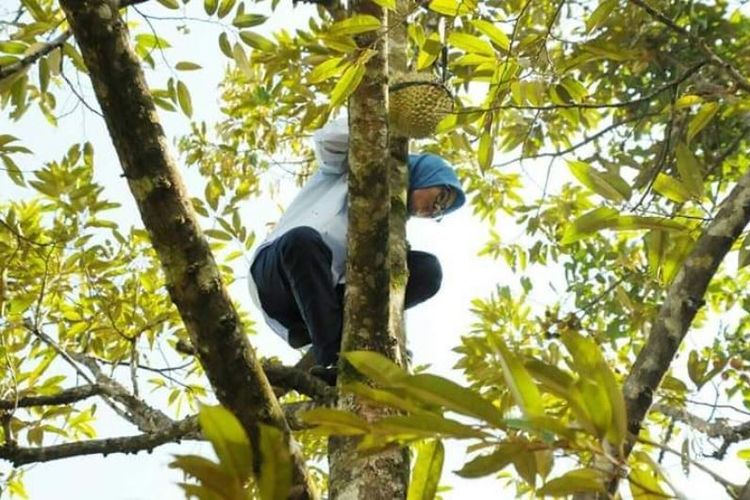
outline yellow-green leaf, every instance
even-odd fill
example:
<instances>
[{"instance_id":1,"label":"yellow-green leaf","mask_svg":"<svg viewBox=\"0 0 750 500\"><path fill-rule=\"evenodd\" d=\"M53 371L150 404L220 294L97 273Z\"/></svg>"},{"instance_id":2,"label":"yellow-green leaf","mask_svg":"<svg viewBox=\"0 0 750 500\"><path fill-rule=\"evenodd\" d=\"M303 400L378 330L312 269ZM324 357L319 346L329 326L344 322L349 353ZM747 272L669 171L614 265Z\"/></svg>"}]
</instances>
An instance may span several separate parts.
<instances>
[{"instance_id":1,"label":"yellow-green leaf","mask_svg":"<svg viewBox=\"0 0 750 500\"><path fill-rule=\"evenodd\" d=\"M185 71L189 71L198 70L202 68L200 65L189 61L181 61L176 64L175 68L178 70Z\"/></svg>"},{"instance_id":2,"label":"yellow-green leaf","mask_svg":"<svg viewBox=\"0 0 750 500\"><path fill-rule=\"evenodd\" d=\"M362 418L350 412L328 408L317 408L300 413L300 418L302 421L312 425L319 426L322 430L341 435L352 435L365 434L371 431L370 425Z\"/></svg>"},{"instance_id":3,"label":"yellow-green leaf","mask_svg":"<svg viewBox=\"0 0 750 500\"><path fill-rule=\"evenodd\" d=\"M601 472L594 469L586 468L571 471L557 478L550 480L541 488L537 490L537 495L545 495L561 497L577 493L588 492L605 492L605 487Z\"/></svg>"},{"instance_id":4,"label":"yellow-green leaf","mask_svg":"<svg viewBox=\"0 0 750 500\"><path fill-rule=\"evenodd\" d=\"M258 487L261 500L274 500L287 498L292 482L292 458L287 444L283 434L280 430L260 423L260 450L262 462L258 483Z\"/></svg>"},{"instance_id":5,"label":"yellow-green leaf","mask_svg":"<svg viewBox=\"0 0 750 500\"><path fill-rule=\"evenodd\" d=\"M157 0L159 3L166 7L170 9L175 10L179 8L179 3L175 0Z\"/></svg>"},{"instance_id":6,"label":"yellow-green leaf","mask_svg":"<svg viewBox=\"0 0 750 500\"><path fill-rule=\"evenodd\" d=\"M396 6L396 0L373 0L376 4L384 8L391 10L395 10Z\"/></svg>"},{"instance_id":7,"label":"yellow-green leaf","mask_svg":"<svg viewBox=\"0 0 750 500\"><path fill-rule=\"evenodd\" d=\"M695 95L691 95L687 94L689 95L684 95L679 98L675 103L675 109L681 109L686 108L704 102L700 96Z\"/></svg>"},{"instance_id":8,"label":"yellow-green leaf","mask_svg":"<svg viewBox=\"0 0 750 500\"><path fill-rule=\"evenodd\" d=\"M231 45L229 42L226 32L222 32L219 36L218 43L219 41L219 46L221 51L226 57L230 58L234 58L234 57Z\"/></svg>"},{"instance_id":9,"label":"yellow-green leaf","mask_svg":"<svg viewBox=\"0 0 750 500\"><path fill-rule=\"evenodd\" d=\"M666 174L659 173L653 184L653 189L670 200L679 203L683 203L692 197L688 187L680 181Z\"/></svg>"},{"instance_id":10,"label":"yellow-green leaf","mask_svg":"<svg viewBox=\"0 0 750 500\"><path fill-rule=\"evenodd\" d=\"M502 340L498 338L493 340L499 355L504 377L514 399L527 418L543 415L544 411L539 390L528 372L521 362L506 346Z\"/></svg>"},{"instance_id":11,"label":"yellow-green leaf","mask_svg":"<svg viewBox=\"0 0 750 500\"><path fill-rule=\"evenodd\" d=\"M329 30L329 34L333 36L337 36L354 35L379 29L382 25L379 19L371 15L355 15L351 17L334 23Z\"/></svg>"},{"instance_id":12,"label":"yellow-green leaf","mask_svg":"<svg viewBox=\"0 0 750 500\"><path fill-rule=\"evenodd\" d=\"M433 11L448 16L458 16L468 14L474 11L477 7L477 0L433 0L429 3L428 8Z\"/></svg>"},{"instance_id":13,"label":"yellow-green leaf","mask_svg":"<svg viewBox=\"0 0 750 500\"><path fill-rule=\"evenodd\" d=\"M232 9L236 3L236 0L221 0L219 3L217 14L220 19L226 16Z\"/></svg>"},{"instance_id":14,"label":"yellow-green leaf","mask_svg":"<svg viewBox=\"0 0 750 500\"><path fill-rule=\"evenodd\" d=\"M261 51L270 52L274 50L276 46L272 41L261 35L257 33L249 31L241 31L240 34L240 39L248 45L256 49Z\"/></svg>"},{"instance_id":15,"label":"yellow-green leaf","mask_svg":"<svg viewBox=\"0 0 750 500\"><path fill-rule=\"evenodd\" d=\"M748 233L743 240L740 246L738 253L738 270L743 268L750 264L750 233Z\"/></svg>"},{"instance_id":16,"label":"yellow-green leaf","mask_svg":"<svg viewBox=\"0 0 750 500\"><path fill-rule=\"evenodd\" d=\"M488 132L486 132L481 135L478 149L478 162L481 169L486 171L490 168L493 160L494 146L493 136Z\"/></svg>"},{"instance_id":17,"label":"yellow-green leaf","mask_svg":"<svg viewBox=\"0 0 750 500\"><path fill-rule=\"evenodd\" d=\"M485 20L479 19L471 20L471 24L482 33L490 38L497 46L506 51L509 50L510 45L510 41L507 35L499 28L495 24Z\"/></svg>"},{"instance_id":18,"label":"yellow-green leaf","mask_svg":"<svg viewBox=\"0 0 750 500\"><path fill-rule=\"evenodd\" d=\"M250 443L244 430L237 418L228 410L220 406L213 406L201 405L198 418L203 434L211 443L221 464L223 469L238 478L248 478L252 472L252 461Z\"/></svg>"},{"instance_id":19,"label":"yellow-green leaf","mask_svg":"<svg viewBox=\"0 0 750 500\"><path fill-rule=\"evenodd\" d=\"M474 53L489 56L494 56L496 52L494 48L485 40L471 34L459 32L452 32L448 38L448 42L455 47L470 53Z\"/></svg>"},{"instance_id":20,"label":"yellow-green leaf","mask_svg":"<svg viewBox=\"0 0 750 500\"><path fill-rule=\"evenodd\" d=\"M192 107L191 99L189 91L186 85L181 81L177 81L177 93L178 101L183 112L189 117L191 117L193 112Z\"/></svg>"},{"instance_id":21,"label":"yellow-green leaf","mask_svg":"<svg viewBox=\"0 0 750 500\"><path fill-rule=\"evenodd\" d=\"M206 13L210 16L214 14L216 12L218 4L218 0L204 0L204 9Z\"/></svg>"},{"instance_id":22,"label":"yellow-green leaf","mask_svg":"<svg viewBox=\"0 0 750 500\"><path fill-rule=\"evenodd\" d=\"M703 180L703 174L701 166L698 160L687 146L681 142L676 146L676 162L678 171L683 182L693 198L698 199L702 197L704 191Z\"/></svg>"},{"instance_id":23,"label":"yellow-green leaf","mask_svg":"<svg viewBox=\"0 0 750 500\"><path fill-rule=\"evenodd\" d=\"M203 457L195 455L178 455L169 465L170 468L175 468L180 469L187 475L197 479L203 487L215 494L233 490L238 494L237 481L229 473L224 470L217 464Z\"/></svg>"},{"instance_id":24,"label":"yellow-green leaf","mask_svg":"<svg viewBox=\"0 0 750 500\"><path fill-rule=\"evenodd\" d=\"M587 163L579 160L568 160L568 165L571 172L582 184L601 196L614 201L621 202L628 200L613 184L609 179L616 175L610 173L607 178L602 173L597 171ZM622 183L626 182L622 179Z\"/></svg>"},{"instance_id":25,"label":"yellow-green leaf","mask_svg":"<svg viewBox=\"0 0 750 500\"><path fill-rule=\"evenodd\" d=\"M307 78L308 82L312 84L319 83L339 74L343 71L343 68L339 66L344 58L342 57L334 57L326 60L318 65L309 73Z\"/></svg>"},{"instance_id":26,"label":"yellow-green leaf","mask_svg":"<svg viewBox=\"0 0 750 500\"><path fill-rule=\"evenodd\" d=\"M688 125L687 136L687 141L690 142L711 120L719 109L719 104L715 102L709 102L700 107L698 112L690 121Z\"/></svg>"},{"instance_id":27,"label":"yellow-green leaf","mask_svg":"<svg viewBox=\"0 0 750 500\"><path fill-rule=\"evenodd\" d=\"M334 108L344 103L349 96L354 92L361 82L365 74L365 68L364 64L354 63L347 68L331 92L330 103L331 108Z\"/></svg>"},{"instance_id":28,"label":"yellow-green leaf","mask_svg":"<svg viewBox=\"0 0 750 500\"><path fill-rule=\"evenodd\" d=\"M508 442L504 443L500 443L491 454L478 456L467 463L459 470L454 472L458 475L465 478L476 478L489 475L498 472L511 463L517 454L525 452L525 447L523 443L519 442Z\"/></svg>"},{"instance_id":29,"label":"yellow-green leaf","mask_svg":"<svg viewBox=\"0 0 750 500\"><path fill-rule=\"evenodd\" d=\"M439 436L457 438L476 438L481 439L486 438L487 434L479 430L454 420L430 413L421 413L410 415L399 415L386 417L372 424L372 432L377 434L414 437L435 437Z\"/></svg>"},{"instance_id":30,"label":"yellow-green leaf","mask_svg":"<svg viewBox=\"0 0 750 500\"><path fill-rule=\"evenodd\" d=\"M561 243L565 245L573 243L581 239L591 235L602 229L613 226L619 214L615 209L608 207L600 207L590 211L579 217L571 223L566 226Z\"/></svg>"},{"instance_id":31,"label":"yellow-green leaf","mask_svg":"<svg viewBox=\"0 0 750 500\"><path fill-rule=\"evenodd\" d=\"M264 23L268 19L267 16L259 14L241 14L234 18L232 22L233 25L238 28L248 28L260 25Z\"/></svg>"},{"instance_id":32,"label":"yellow-green leaf","mask_svg":"<svg viewBox=\"0 0 750 500\"><path fill-rule=\"evenodd\" d=\"M603 24L604 24L616 6L617 6L618 0L602 0L598 6L586 20L586 32L589 33L595 30Z\"/></svg>"},{"instance_id":33,"label":"yellow-green leaf","mask_svg":"<svg viewBox=\"0 0 750 500\"><path fill-rule=\"evenodd\" d=\"M440 54L442 48L442 44L438 33L432 33L425 41L420 48L417 59L417 70L422 70L431 66Z\"/></svg>"},{"instance_id":34,"label":"yellow-green leaf","mask_svg":"<svg viewBox=\"0 0 750 500\"><path fill-rule=\"evenodd\" d=\"M407 372L386 357L374 351L350 351L342 353L342 357L354 367L358 371L380 385L389 386L403 381L409 376Z\"/></svg>"},{"instance_id":35,"label":"yellow-green leaf","mask_svg":"<svg viewBox=\"0 0 750 500\"><path fill-rule=\"evenodd\" d=\"M644 238L644 242L646 245L646 256L648 260L648 269L652 276L659 277L665 250L667 250L667 243L669 240L669 232L657 229L656 229L649 232Z\"/></svg>"},{"instance_id":36,"label":"yellow-green leaf","mask_svg":"<svg viewBox=\"0 0 750 500\"><path fill-rule=\"evenodd\" d=\"M444 460L444 448L441 440L427 440L420 443L416 446L417 452L417 458L413 469L411 481L409 487L407 500L434 500L440 479Z\"/></svg>"}]
</instances>

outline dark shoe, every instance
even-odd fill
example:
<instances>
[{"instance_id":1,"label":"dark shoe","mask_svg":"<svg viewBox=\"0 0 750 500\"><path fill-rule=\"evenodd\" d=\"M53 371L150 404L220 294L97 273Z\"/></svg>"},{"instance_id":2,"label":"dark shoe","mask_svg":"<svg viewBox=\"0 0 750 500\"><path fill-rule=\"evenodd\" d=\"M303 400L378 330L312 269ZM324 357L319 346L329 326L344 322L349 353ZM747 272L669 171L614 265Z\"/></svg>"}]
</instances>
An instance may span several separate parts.
<instances>
[{"instance_id":1,"label":"dark shoe","mask_svg":"<svg viewBox=\"0 0 750 500\"><path fill-rule=\"evenodd\" d=\"M337 367L332 365L325 367L319 365L315 365L310 370L310 374L322 380L330 386L335 386L337 379Z\"/></svg>"}]
</instances>

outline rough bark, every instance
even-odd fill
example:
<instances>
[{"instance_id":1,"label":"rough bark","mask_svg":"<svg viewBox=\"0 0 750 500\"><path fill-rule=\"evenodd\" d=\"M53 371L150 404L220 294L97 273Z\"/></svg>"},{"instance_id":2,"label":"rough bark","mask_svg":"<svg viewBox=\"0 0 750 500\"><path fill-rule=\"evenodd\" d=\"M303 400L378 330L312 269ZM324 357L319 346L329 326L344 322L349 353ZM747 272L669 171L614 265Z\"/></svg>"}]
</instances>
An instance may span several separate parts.
<instances>
[{"instance_id":1,"label":"rough bark","mask_svg":"<svg viewBox=\"0 0 750 500\"><path fill-rule=\"evenodd\" d=\"M625 447L625 457L629 454L639 433L642 423L652 404L653 396L670 365L698 310L703 304L705 291L721 263L750 220L750 172L748 170L719 207L719 211L698 240L671 285L652 327L646 343L639 353L623 388L627 412L629 433ZM610 484L610 491L614 491L618 481L616 477Z\"/></svg>"},{"instance_id":2,"label":"rough bark","mask_svg":"<svg viewBox=\"0 0 750 500\"><path fill-rule=\"evenodd\" d=\"M186 189L175 165L167 150L167 141L159 121L140 65L131 47L127 27L112 3L102 0L62 0L61 4L75 36L90 74L94 89L126 178L137 203L143 221L165 272L167 288L182 318L219 401L237 416L256 447L258 442L258 423L264 423L282 429L294 459L294 490L299 498L317 496L307 473L302 455L292 439L281 409L247 339L191 205ZM262 466L256 461L256 471ZM259 460L260 452L253 455Z\"/></svg>"},{"instance_id":3,"label":"rough bark","mask_svg":"<svg viewBox=\"0 0 750 500\"><path fill-rule=\"evenodd\" d=\"M376 41L377 34L370 33L357 38L359 46L374 46L378 53L368 61L364 79L349 101L350 131L349 160L349 217L347 251L346 289L342 351L361 350L377 351L393 359L399 358L399 341L391 333L389 316L391 276L389 268L389 231L390 197L387 113L387 44L382 36ZM334 437L329 441L330 491L332 499L392 500L405 498L408 481L408 456L406 450L397 448L361 457L356 450L357 438ZM339 407L352 411L369 420L377 419L389 413L388 409L366 404L351 395L343 395L339 400ZM367 14L375 16L385 25L386 15L383 9L368 0L359 0L352 3L352 14ZM341 363L339 382L347 382L359 376L349 367Z\"/></svg>"}]
</instances>

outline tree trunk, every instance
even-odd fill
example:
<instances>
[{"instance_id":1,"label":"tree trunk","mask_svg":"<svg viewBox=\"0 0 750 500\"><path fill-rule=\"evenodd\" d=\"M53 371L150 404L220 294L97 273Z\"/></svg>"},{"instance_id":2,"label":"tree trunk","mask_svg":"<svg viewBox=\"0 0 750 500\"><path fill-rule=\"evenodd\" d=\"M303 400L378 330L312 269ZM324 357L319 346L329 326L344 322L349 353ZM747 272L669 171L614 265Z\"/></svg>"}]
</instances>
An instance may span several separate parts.
<instances>
[{"instance_id":1,"label":"tree trunk","mask_svg":"<svg viewBox=\"0 0 750 500\"><path fill-rule=\"evenodd\" d=\"M181 316L219 401L237 416L253 443L256 473L261 466L258 449L258 423L265 423L282 430L295 462L292 498L313 498L317 495L308 475L302 455L293 441L279 405L247 339L195 214L179 173L167 151L167 142L139 63L131 47L127 27L113 3L103 0L60 0L80 48L108 128L127 180L166 276L167 289Z\"/></svg>"},{"instance_id":2,"label":"tree trunk","mask_svg":"<svg viewBox=\"0 0 750 500\"><path fill-rule=\"evenodd\" d=\"M393 193L399 201L394 210L405 213L402 177L404 169L403 165L395 178L389 176L390 159L387 119L387 43L380 34L368 34L357 38L360 47L376 43L377 54L368 61L366 76L349 101L350 131L349 160L349 224L347 250L346 291L342 351L363 350L377 351L394 360L402 359L403 335L403 302L406 277L405 273L404 214L399 217L401 229L396 228L396 253L390 254L389 236L394 236L394 222L391 218L391 180L401 192ZM408 482L408 448L391 448L379 453L362 456L356 450L357 438L334 437L329 440L330 493L331 499L394 500L406 498ZM390 409L366 404L351 395L344 395L339 398L339 408L353 411L370 421L393 413ZM375 16L386 26L386 12L369 0L360 0L352 3L352 14L367 14ZM341 362L339 383L350 381L359 375Z\"/></svg>"}]
</instances>

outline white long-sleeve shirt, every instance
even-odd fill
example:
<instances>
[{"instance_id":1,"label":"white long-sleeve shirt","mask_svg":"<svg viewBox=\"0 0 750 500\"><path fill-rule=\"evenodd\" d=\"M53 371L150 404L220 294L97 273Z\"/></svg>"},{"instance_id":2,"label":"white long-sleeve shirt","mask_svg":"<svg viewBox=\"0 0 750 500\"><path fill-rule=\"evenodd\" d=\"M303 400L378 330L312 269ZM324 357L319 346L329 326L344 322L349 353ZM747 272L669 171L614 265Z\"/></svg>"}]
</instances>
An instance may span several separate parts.
<instances>
[{"instance_id":1,"label":"white long-sleeve shirt","mask_svg":"<svg viewBox=\"0 0 750 500\"><path fill-rule=\"evenodd\" d=\"M348 167L347 161L348 145L348 120L344 117L330 122L313 134L315 155L319 168L303 187L287 209L273 230L254 252L251 265L260 251L284 234L295 227L306 226L316 229L332 253L331 275L333 284L343 282L346 262L346 246L348 217L347 213ZM288 341L288 331L282 324L266 315L261 306L256 285L251 274L248 280L251 299L263 313L265 320L276 334Z\"/></svg>"}]
</instances>

